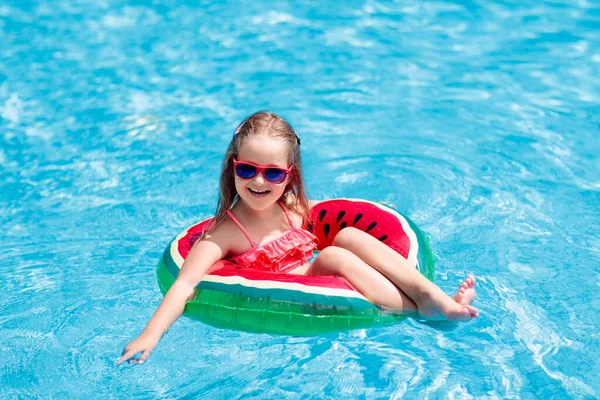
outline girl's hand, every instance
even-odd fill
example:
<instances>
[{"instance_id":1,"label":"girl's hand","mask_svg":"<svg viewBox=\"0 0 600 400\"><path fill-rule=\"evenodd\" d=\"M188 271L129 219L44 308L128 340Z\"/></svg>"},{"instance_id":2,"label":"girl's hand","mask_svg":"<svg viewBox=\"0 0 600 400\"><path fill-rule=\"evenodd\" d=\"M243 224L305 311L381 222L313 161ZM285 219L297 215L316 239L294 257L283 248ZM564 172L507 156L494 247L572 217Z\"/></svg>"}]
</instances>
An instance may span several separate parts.
<instances>
[{"instance_id":1,"label":"girl's hand","mask_svg":"<svg viewBox=\"0 0 600 400\"><path fill-rule=\"evenodd\" d=\"M154 336L143 333L138 337L134 340L126 345L123 350L122 356L119 360L115 362L115 366L127 361L131 364L140 364L144 362L150 355L153 349L159 341L160 337L158 339ZM139 353L142 353L139 358L132 358Z\"/></svg>"}]
</instances>

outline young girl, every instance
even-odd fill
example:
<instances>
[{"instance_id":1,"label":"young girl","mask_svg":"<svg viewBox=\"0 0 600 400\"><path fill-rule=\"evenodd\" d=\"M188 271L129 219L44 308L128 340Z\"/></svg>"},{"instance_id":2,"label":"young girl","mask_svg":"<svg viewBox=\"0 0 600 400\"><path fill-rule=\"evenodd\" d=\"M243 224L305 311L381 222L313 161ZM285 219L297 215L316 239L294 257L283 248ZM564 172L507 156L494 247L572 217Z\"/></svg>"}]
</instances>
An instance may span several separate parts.
<instances>
[{"instance_id":1,"label":"young girl","mask_svg":"<svg viewBox=\"0 0 600 400\"><path fill-rule=\"evenodd\" d=\"M193 247L185 261L175 282L168 291L155 313L139 337L125 346L121 357L116 364L129 360L133 363L144 363L165 332L183 312L186 301L194 296L196 285L218 260L228 258L244 267L296 274L343 276L368 299L375 304L409 313L417 313L427 319L467 320L478 315L478 310L471 305L475 297L474 276L468 276L460 286L456 295L450 297L408 264L407 260L383 243L358 229L348 227L338 233L332 245L322 250L311 265L309 261L316 246L315 236L305 229L309 214L309 208L316 203L308 201L305 194L300 156L300 140L290 125L282 118L270 112L258 112L249 117L237 128L224 158L220 180L220 194L216 215L211 228ZM141 352L141 358L132 358Z\"/></svg>"}]
</instances>

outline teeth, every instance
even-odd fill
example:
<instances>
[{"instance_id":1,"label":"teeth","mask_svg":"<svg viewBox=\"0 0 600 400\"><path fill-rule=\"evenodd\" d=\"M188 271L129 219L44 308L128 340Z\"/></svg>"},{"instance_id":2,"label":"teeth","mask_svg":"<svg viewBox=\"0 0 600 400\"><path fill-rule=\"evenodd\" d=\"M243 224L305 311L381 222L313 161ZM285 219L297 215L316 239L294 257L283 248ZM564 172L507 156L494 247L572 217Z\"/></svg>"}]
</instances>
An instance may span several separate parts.
<instances>
[{"instance_id":1,"label":"teeth","mask_svg":"<svg viewBox=\"0 0 600 400\"><path fill-rule=\"evenodd\" d=\"M255 194L261 195L265 194L269 192L268 190L260 191L248 188L250 189L248 190Z\"/></svg>"}]
</instances>

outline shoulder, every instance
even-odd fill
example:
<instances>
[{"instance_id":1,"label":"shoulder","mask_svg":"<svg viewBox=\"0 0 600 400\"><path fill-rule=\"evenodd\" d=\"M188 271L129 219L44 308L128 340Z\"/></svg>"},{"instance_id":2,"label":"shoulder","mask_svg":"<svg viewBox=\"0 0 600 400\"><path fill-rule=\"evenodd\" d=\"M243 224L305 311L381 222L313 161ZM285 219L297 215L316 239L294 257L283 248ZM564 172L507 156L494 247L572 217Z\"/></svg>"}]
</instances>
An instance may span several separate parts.
<instances>
[{"instance_id":1,"label":"shoulder","mask_svg":"<svg viewBox=\"0 0 600 400\"><path fill-rule=\"evenodd\" d=\"M289 193L280 200L289 211L290 215L294 222L294 226L300 226L305 227L309 222L310 218L311 210L314 205L318 203L318 201L314 201L308 200L308 204L302 204L296 197L293 193Z\"/></svg>"},{"instance_id":2,"label":"shoulder","mask_svg":"<svg viewBox=\"0 0 600 400\"><path fill-rule=\"evenodd\" d=\"M321 202L321 200L309 200L308 202L310 210L311 209L315 206Z\"/></svg>"},{"instance_id":3,"label":"shoulder","mask_svg":"<svg viewBox=\"0 0 600 400\"><path fill-rule=\"evenodd\" d=\"M227 215L205 234L202 239L198 241L195 245L204 242L211 242L217 245L223 250L224 258L228 256L239 252L239 244L247 242L247 240L241 231L229 216Z\"/></svg>"},{"instance_id":4,"label":"shoulder","mask_svg":"<svg viewBox=\"0 0 600 400\"><path fill-rule=\"evenodd\" d=\"M298 206L299 205L296 197L294 193L290 192L281 198L281 201L286 205L292 207ZM320 200L308 200L308 206L309 210L316 205L322 201Z\"/></svg>"},{"instance_id":5,"label":"shoulder","mask_svg":"<svg viewBox=\"0 0 600 400\"><path fill-rule=\"evenodd\" d=\"M288 192L282 196L280 200L284 205L289 206L294 206L297 202L295 194L292 192Z\"/></svg>"},{"instance_id":6,"label":"shoulder","mask_svg":"<svg viewBox=\"0 0 600 400\"><path fill-rule=\"evenodd\" d=\"M211 226L202 239L218 240L224 238L226 238L231 231L235 225L231 219L227 214L224 218L215 225Z\"/></svg>"}]
</instances>

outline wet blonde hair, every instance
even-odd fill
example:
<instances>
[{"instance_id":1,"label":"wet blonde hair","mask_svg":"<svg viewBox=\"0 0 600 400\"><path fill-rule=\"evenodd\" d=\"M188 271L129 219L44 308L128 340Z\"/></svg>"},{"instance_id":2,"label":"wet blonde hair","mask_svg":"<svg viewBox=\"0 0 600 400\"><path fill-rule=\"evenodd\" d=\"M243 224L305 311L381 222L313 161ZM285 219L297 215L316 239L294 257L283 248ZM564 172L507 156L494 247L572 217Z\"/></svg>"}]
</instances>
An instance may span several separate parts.
<instances>
[{"instance_id":1,"label":"wet blonde hair","mask_svg":"<svg viewBox=\"0 0 600 400\"><path fill-rule=\"evenodd\" d=\"M238 156L239 151L246 138L264 136L274 138L279 138L287 142L289 151L288 159L293 168L290 174L290 178L280 200L285 207L303 217L303 226L309 223L309 207L303 180L300 149L300 140L295 131L287 121L274 113L267 111L259 111L246 118L238 127L227 149L222 165L222 169L220 177L220 195L212 226L218 224L225 216L235 202L238 195L235 188L233 158Z\"/></svg>"}]
</instances>

